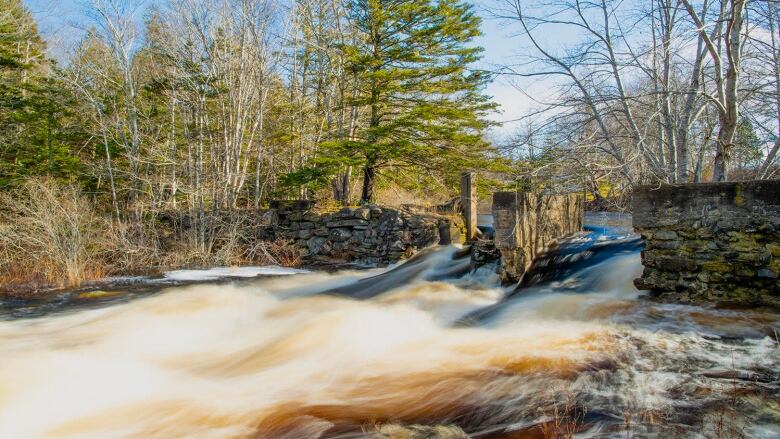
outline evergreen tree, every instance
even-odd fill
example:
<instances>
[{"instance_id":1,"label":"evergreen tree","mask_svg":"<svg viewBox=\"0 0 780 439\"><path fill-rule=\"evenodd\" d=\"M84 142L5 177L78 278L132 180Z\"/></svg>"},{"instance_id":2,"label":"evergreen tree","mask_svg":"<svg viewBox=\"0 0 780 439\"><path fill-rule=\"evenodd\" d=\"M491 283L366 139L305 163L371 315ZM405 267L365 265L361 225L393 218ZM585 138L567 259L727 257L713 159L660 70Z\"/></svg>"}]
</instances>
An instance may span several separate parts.
<instances>
[{"instance_id":1,"label":"evergreen tree","mask_svg":"<svg viewBox=\"0 0 780 439\"><path fill-rule=\"evenodd\" d=\"M737 127L732 153L732 157L735 167L738 171L742 171L755 169L760 165L764 155L762 148L762 143L749 118L742 117Z\"/></svg>"},{"instance_id":2,"label":"evergreen tree","mask_svg":"<svg viewBox=\"0 0 780 439\"><path fill-rule=\"evenodd\" d=\"M352 24L357 35L354 42L343 47L349 72L357 77L360 89L351 104L361 108L368 118L357 130L353 139L326 142L315 167L297 174L298 180L324 180L330 171L344 164L363 167L362 203L372 201L377 175L382 169L397 166L409 166L431 173L448 173L452 176L474 165L483 158L488 147L481 137L483 129L489 126L484 115L495 107L481 92L488 78L484 72L471 70L470 66L480 58L481 48L473 45L473 39L480 35L480 19L474 14L470 5L456 0L349 0L347 5Z\"/></svg>"},{"instance_id":3,"label":"evergreen tree","mask_svg":"<svg viewBox=\"0 0 780 439\"><path fill-rule=\"evenodd\" d=\"M0 0L0 82L0 188L18 183L25 176L42 174L69 179L76 175L79 161L72 153L71 142L80 132L78 121L73 122L71 109L77 107L62 85L55 77L53 64L44 57L45 45L38 33L36 24L30 13L19 0Z\"/></svg>"}]
</instances>

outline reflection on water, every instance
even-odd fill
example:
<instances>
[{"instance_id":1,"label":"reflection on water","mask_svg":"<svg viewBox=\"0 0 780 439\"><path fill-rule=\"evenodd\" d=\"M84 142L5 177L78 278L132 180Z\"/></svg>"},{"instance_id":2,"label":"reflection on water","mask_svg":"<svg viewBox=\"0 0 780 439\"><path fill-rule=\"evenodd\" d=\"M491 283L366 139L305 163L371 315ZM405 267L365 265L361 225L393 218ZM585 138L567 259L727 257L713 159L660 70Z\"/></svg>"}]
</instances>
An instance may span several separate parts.
<instances>
[{"instance_id":1,"label":"reflection on water","mask_svg":"<svg viewBox=\"0 0 780 439\"><path fill-rule=\"evenodd\" d=\"M780 328L780 314L759 310L730 310L656 303L643 299L630 282L640 271L638 251L601 251L607 256L517 291L501 289L489 268L473 274L463 270L463 252L453 247L434 250L390 271L301 274L280 278L176 287L104 308L75 310L39 318L1 321L0 331L0 438L172 438L215 438L402 437L412 431L420 437L554 437L553 431L577 433L582 437L777 437L780 433L780 349L774 335ZM600 242L593 233L580 239ZM464 326L464 317L480 315Z\"/></svg>"}]
</instances>

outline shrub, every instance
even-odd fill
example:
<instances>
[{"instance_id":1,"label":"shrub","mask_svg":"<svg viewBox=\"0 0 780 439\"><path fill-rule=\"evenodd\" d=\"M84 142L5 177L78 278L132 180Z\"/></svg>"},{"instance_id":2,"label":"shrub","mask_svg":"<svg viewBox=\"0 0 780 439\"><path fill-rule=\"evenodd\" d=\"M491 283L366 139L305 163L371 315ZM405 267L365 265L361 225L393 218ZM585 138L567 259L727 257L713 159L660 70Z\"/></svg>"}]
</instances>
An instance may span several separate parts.
<instances>
[{"instance_id":1,"label":"shrub","mask_svg":"<svg viewBox=\"0 0 780 439\"><path fill-rule=\"evenodd\" d=\"M99 262L100 244L106 236L107 224L95 211L92 205L74 185L61 186L48 179L30 179L16 190L0 196L0 246L3 250L0 254L2 268L6 276L19 278L21 273L26 273L26 280L34 281L41 277L47 281L59 285L78 286L84 278L101 276L104 270Z\"/></svg>"},{"instance_id":2,"label":"shrub","mask_svg":"<svg viewBox=\"0 0 780 439\"><path fill-rule=\"evenodd\" d=\"M257 264L296 265L300 264L300 250L286 241L265 241L269 236L260 232L253 212L231 211L206 213L205 243L197 240L197 231L191 224L183 226L187 212L174 212L172 222L153 212L117 221L100 215L91 201L74 185L60 185L48 179L31 179L14 191L0 195L0 282L9 291L15 288L27 289L53 285L65 287L79 286L82 282L112 274L199 266Z\"/></svg>"}]
</instances>

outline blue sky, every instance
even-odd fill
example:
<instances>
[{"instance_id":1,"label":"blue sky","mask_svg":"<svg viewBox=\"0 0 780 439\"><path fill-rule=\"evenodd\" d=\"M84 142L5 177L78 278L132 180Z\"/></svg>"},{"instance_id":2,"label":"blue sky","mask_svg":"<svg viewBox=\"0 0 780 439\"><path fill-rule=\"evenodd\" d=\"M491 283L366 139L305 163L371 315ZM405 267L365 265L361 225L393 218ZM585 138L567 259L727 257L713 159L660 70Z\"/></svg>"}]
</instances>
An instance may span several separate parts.
<instances>
[{"instance_id":1,"label":"blue sky","mask_svg":"<svg viewBox=\"0 0 780 439\"><path fill-rule=\"evenodd\" d=\"M518 81L505 77L499 77L489 85L487 91L501 107L501 113L493 116L494 121L503 122L503 126L495 130L495 135L499 138L506 136L518 127L518 123L510 122L521 117L535 105L530 96L542 99L550 94L554 84L550 78ZM24 0L38 20L42 32L49 43L53 56L61 57L81 34L79 23L85 0ZM500 65L510 64L517 61L518 55L528 50L525 39L516 35L518 26L495 18L487 11L488 7L494 6L502 0L472 0L478 12L483 18L483 36L476 42L486 49L481 67L493 70ZM543 42L554 46L567 39L565 34L558 34L553 37L540 36ZM156 0L146 0L147 5L155 4ZM524 91L519 91L518 86Z\"/></svg>"}]
</instances>

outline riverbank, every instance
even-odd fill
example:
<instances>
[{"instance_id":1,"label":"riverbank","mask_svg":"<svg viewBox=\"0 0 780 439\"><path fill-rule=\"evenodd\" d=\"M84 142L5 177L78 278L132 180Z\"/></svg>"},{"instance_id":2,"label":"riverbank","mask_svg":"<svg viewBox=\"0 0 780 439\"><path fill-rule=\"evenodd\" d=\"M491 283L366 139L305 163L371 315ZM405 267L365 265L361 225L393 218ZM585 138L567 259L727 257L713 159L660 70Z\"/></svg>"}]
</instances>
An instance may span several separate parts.
<instances>
[{"instance_id":1,"label":"riverbank","mask_svg":"<svg viewBox=\"0 0 780 439\"><path fill-rule=\"evenodd\" d=\"M12 196L0 198L0 294L19 296L44 294L64 288L76 288L104 283L101 279L117 276L152 276L166 271L201 267L274 265L292 267L319 265L336 267L349 263L382 266L398 262L429 246L462 241L462 222L451 206L427 207L407 205L396 207L369 205L354 207L317 206L313 200L272 201L268 209L237 209L200 212L182 211L146 211L118 219L98 210L77 188L41 182L37 185L28 185Z\"/></svg>"}]
</instances>

